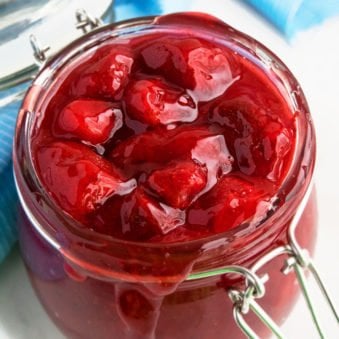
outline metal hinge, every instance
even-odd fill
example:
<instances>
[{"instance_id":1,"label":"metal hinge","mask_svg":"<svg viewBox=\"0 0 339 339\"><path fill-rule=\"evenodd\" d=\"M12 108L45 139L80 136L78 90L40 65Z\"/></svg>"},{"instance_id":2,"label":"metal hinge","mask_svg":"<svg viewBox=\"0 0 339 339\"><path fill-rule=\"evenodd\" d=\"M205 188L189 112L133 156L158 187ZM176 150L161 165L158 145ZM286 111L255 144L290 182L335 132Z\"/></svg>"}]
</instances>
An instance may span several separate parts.
<instances>
[{"instance_id":1,"label":"metal hinge","mask_svg":"<svg viewBox=\"0 0 339 339\"><path fill-rule=\"evenodd\" d=\"M94 17L87 13L85 9L78 9L75 13L76 22L75 25L76 29L81 29L84 35L85 34L101 26L104 23L98 18ZM47 60L47 53L51 48L50 46L46 46L42 47L42 45L38 38L32 33L29 37L30 43L33 50L33 54L37 64L40 66Z\"/></svg>"},{"instance_id":2,"label":"metal hinge","mask_svg":"<svg viewBox=\"0 0 339 339\"><path fill-rule=\"evenodd\" d=\"M249 269L241 266L228 266L217 269L190 275L187 280L194 280L218 275L237 274L243 276L245 283L244 289L230 288L227 293L233 304L233 316L235 321L238 326L247 337L251 339L261 339L246 321L244 316L252 311L265 326L274 334L276 338L282 339L286 338L279 327L266 311L258 304L256 300L261 298L266 294L265 285L268 279L268 274L258 276L258 270L277 257L282 256L287 256L281 271L285 275L294 271L313 321L320 338L325 338L325 335L321 327L314 303L310 294L309 284L306 278L307 273L311 274L316 282L338 325L339 325L339 315L314 263L310 257L307 250L300 247L296 239L295 232L310 195L312 186L311 184L288 228L288 245L277 247L260 258Z\"/></svg>"}]
</instances>

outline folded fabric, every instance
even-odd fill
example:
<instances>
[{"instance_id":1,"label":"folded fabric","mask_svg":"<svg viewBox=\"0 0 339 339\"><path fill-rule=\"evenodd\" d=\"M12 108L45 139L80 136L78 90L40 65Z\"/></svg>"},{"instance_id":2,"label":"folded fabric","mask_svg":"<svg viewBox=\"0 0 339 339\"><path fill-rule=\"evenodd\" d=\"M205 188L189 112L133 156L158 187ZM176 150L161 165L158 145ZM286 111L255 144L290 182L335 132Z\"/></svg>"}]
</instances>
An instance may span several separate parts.
<instances>
[{"instance_id":1,"label":"folded fabric","mask_svg":"<svg viewBox=\"0 0 339 339\"><path fill-rule=\"evenodd\" d=\"M17 237L16 227L17 203L17 197L14 183L11 158L12 152L12 146L16 120L18 110L20 106L20 101L14 93L20 93L28 84L24 84L14 89L0 92L0 264L15 242Z\"/></svg>"},{"instance_id":2,"label":"folded fabric","mask_svg":"<svg viewBox=\"0 0 339 339\"><path fill-rule=\"evenodd\" d=\"M12 246L15 242L17 237L16 224L16 215L17 197L15 189L14 184L12 169L12 164L8 163L6 167L2 170L1 174L0 185L0 204L1 208L0 213L0 262L2 261L10 250Z\"/></svg>"},{"instance_id":3,"label":"folded fabric","mask_svg":"<svg viewBox=\"0 0 339 339\"><path fill-rule=\"evenodd\" d=\"M339 15L339 0L256 0L246 0L244 1L252 6L272 23L289 38L294 37L299 32L320 24L324 22L327 19Z\"/></svg>"},{"instance_id":4,"label":"folded fabric","mask_svg":"<svg viewBox=\"0 0 339 339\"><path fill-rule=\"evenodd\" d=\"M144 1L136 0L115 0L114 5L115 13L115 17L117 21L128 19L134 17L138 17L148 15L155 15L172 12L178 12L188 10L192 7L192 2L194 5L194 0L142 0Z\"/></svg>"}]
</instances>

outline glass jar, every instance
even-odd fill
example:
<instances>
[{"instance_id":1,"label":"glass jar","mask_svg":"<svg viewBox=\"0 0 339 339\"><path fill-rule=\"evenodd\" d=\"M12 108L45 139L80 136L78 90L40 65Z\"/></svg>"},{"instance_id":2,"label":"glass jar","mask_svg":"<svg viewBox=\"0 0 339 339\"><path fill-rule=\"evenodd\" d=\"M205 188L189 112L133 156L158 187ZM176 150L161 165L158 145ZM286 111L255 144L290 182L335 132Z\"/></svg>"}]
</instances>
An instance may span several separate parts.
<instances>
[{"instance_id":1,"label":"glass jar","mask_svg":"<svg viewBox=\"0 0 339 339\"><path fill-rule=\"evenodd\" d=\"M290 224L301 205L309 198L296 229L296 236L300 246L312 252L315 244L317 215L314 191L309 197L305 193L310 190L315 157L315 144L314 133L308 106L298 83L288 69L272 52L255 40L217 20L208 18L205 26L201 25L202 16L181 14L137 19L109 25L80 38L64 49L45 65L33 82L25 98L18 118L14 149L14 172L22 208L19 225L22 254L33 286L48 314L62 331L70 338L136 338L178 339L243 338L242 333L233 319L233 305L228 292L235 289L243 289L245 281L241 274L215 274L219 268L236 265L248 269L267 253L287 243ZM273 81L296 117L296 144L294 156L289 170L275 197L280 203L271 213L260 220L255 228L243 223L229 231L206 238L183 243L153 244L120 240L91 232L80 227L51 201L38 179L32 160L30 138L34 130L36 120L53 86L63 81L62 74L89 55L98 47L122 35L130 37L156 31L163 32L172 27L192 30L196 29L196 34L208 34L224 44L230 44L247 53L255 63L263 68L268 78ZM282 275L281 270L287 255L282 255L272 259L259 270L258 274L267 273L270 279L265 283L266 293L258 302L279 325L285 320L295 302L298 292L298 285L294 274ZM268 329L251 313L246 320L262 338L269 335Z\"/></svg>"}]
</instances>

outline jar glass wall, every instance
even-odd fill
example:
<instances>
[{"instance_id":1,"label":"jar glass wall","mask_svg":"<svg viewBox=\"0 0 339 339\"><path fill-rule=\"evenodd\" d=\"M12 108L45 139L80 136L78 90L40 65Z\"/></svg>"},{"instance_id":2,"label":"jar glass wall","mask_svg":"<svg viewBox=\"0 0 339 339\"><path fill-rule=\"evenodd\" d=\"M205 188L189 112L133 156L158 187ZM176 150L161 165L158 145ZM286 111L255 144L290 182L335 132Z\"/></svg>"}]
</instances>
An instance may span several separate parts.
<instances>
[{"instance_id":1,"label":"jar glass wall","mask_svg":"<svg viewBox=\"0 0 339 339\"><path fill-rule=\"evenodd\" d=\"M237 276L219 276L190 281L186 280L187 275L230 265L249 267L263 255L276 247L287 243L287 232L289 224L311 183L315 157L315 145L314 134L308 107L299 85L291 73L276 56L255 40L214 19L209 19L207 26L202 28L200 16L188 15L170 16L156 18L145 18L106 26L71 44L52 59L39 74L26 95L18 119L14 153L14 163L15 177L22 207L19 229L22 252L35 291L50 316L65 334L73 338L112 338L184 338L243 337L233 319L231 302L227 294L229 288L243 285L243 280ZM172 27L193 30L202 35L210 34L220 42L249 54L255 64L263 68L267 76L275 84L296 118L296 145L293 159L288 172L275 197L282 203L253 228L246 224L213 236L183 243L153 244L121 240L87 231L80 227L55 204L46 193L38 178L33 164L30 141L35 130L38 117L51 93L51 88L63 82L68 71L91 55L92 51L122 36L130 38L155 31L164 34ZM298 289L293 273L284 277L280 271L284 257L272 261L262 269L269 274L266 295L259 302L278 323L283 322L294 304ZM315 196L313 192L297 228L297 237L301 246L313 250L316 232L316 211ZM265 328L254 318L249 317L249 321L262 337L266 335Z\"/></svg>"}]
</instances>

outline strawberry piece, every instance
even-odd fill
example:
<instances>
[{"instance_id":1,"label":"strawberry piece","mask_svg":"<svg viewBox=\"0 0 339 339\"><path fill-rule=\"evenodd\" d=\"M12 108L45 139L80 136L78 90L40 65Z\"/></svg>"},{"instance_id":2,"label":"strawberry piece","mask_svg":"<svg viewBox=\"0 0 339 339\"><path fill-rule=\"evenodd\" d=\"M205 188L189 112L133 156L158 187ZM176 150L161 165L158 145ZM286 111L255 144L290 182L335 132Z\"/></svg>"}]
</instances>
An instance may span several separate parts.
<instances>
[{"instance_id":1,"label":"strawberry piece","mask_svg":"<svg viewBox=\"0 0 339 339\"><path fill-rule=\"evenodd\" d=\"M231 172L232 168L233 158L228 150L226 144L224 135L217 135L215 136L211 136L198 140L196 146L192 149L191 153L192 159L193 159L201 164L205 165L208 171L207 180L205 188L201 194L209 190L215 185L216 185L219 178Z\"/></svg>"},{"instance_id":2,"label":"strawberry piece","mask_svg":"<svg viewBox=\"0 0 339 339\"><path fill-rule=\"evenodd\" d=\"M200 101L206 101L214 99L224 93L238 78L234 73L239 73L234 68L237 63L232 61L232 57L227 51L214 47L211 43L203 42L197 39L187 38L177 39L171 38L159 38L141 50L142 61L150 73L162 76L173 83L187 89L193 90L194 98Z\"/></svg>"},{"instance_id":3,"label":"strawberry piece","mask_svg":"<svg viewBox=\"0 0 339 339\"><path fill-rule=\"evenodd\" d=\"M153 236L160 234L164 235L185 223L185 213L178 209L173 208L164 204L157 202L145 193L142 189L138 188L125 202L121 207L122 233L124 234L124 238L128 238L134 240L146 240Z\"/></svg>"},{"instance_id":4,"label":"strawberry piece","mask_svg":"<svg viewBox=\"0 0 339 339\"><path fill-rule=\"evenodd\" d=\"M48 145L39 147L36 152L36 163L44 185L48 192L62 208L76 219L81 219L85 214L94 210L105 203L105 201L114 195L124 195L129 193L135 188L136 184L135 180L124 181L111 164L85 146L72 142L54 142Z\"/></svg>"},{"instance_id":5,"label":"strawberry piece","mask_svg":"<svg viewBox=\"0 0 339 339\"><path fill-rule=\"evenodd\" d=\"M87 99L81 99L73 101L64 107L58 116L54 129L55 136L72 137L93 145L102 144L109 140L117 130L121 128L123 123L122 112L111 103L102 101Z\"/></svg>"},{"instance_id":6,"label":"strawberry piece","mask_svg":"<svg viewBox=\"0 0 339 339\"><path fill-rule=\"evenodd\" d=\"M129 176L134 176L138 173L144 171L148 173L164 164L174 160L187 159L192 159L191 152L199 140L217 134L219 130L216 126L187 126L183 125L171 130L164 131L163 129L150 131L144 133L130 138L122 142L113 149L110 155L114 163L122 169Z\"/></svg>"},{"instance_id":7,"label":"strawberry piece","mask_svg":"<svg viewBox=\"0 0 339 339\"><path fill-rule=\"evenodd\" d=\"M188 67L187 62L189 52L202 46L202 44L198 39L186 38L180 39L168 37L162 37L143 48L140 53L142 61L149 73L159 75L178 85L183 88L192 89L194 88L195 84L192 68Z\"/></svg>"},{"instance_id":8,"label":"strawberry piece","mask_svg":"<svg viewBox=\"0 0 339 339\"><path fill-rule=\"evenodd\" d=\"M114 46L109 54L102 57L95 62L90 66L83 70L78 79L74 83L72 87L72 91L76 96L87 97L115 99L116 100L120 99L124 89L128 82L134 58L130 50L123 46Z\"/></svg>"},{"instance_id":9,"label":"strawberry piece","mask_svg":"<svg viewBox=\"0 0 339 339\"><path fill-rule=\"evenodd\" d=\"M279 128L275 130L269 130L273 124L269 124L266 126L267 132L266 137L262 139L263 147L264 151L258 155L256 151L254 154L259 164L259 161L263 161L262 159L264 156L264 160L269 161L271 164L270 168L271 170L266 176L270 181L278 183L283 178L285 177L287 170L288 172L289 162L288 155L291 151L293 147L293 143L294 137L292 130L288 128L283 128L279 123Z\"/></svg>"},{"instance_id":10,"label":"strawberry piece","mask_svg":"<svg viewBox=\"0 0 339 339\"><path fill-rule=\"evenodd\" d=\"M252 179L251 181L232 176L227 176L222 178L214 188L200 198L193 204L188 216L188 221L190 224L203 225L208 225L214 233L224 232L245 222L251 221L255 223L266 215L273 207L270 199L274 190L274 185L270 184L267 180Z\"/></svg>"},{"instance_id":11,"label":"strawberry piece","mask_svg":"<svg viewBox=\"0 0 339 339\"><path fill-rule=\"evenodd\" d=\"M118 238L123 238L121 227L121 216L120 214L122 205L125 199L128 199L129 193L124 196L114 195L107 200L103 205L99 206L93 211L88 214L84 220L84 224L88 227L87 228L101 234L107 235Z\"/></svg>"},{"instance_id":12,"label":"strawberry piece","mask_svg":"<svg viewBox=\"0 0 339 339\"><path fill-rule=\"evenodd\" d=\"M191 161L187 162L182 162L154 171L148 179L149 186L168 204L176 208L183 209L187 208L195 197L205 188L207 181L207 168Z\"/></svg>"},{"instance_id":13,"label":"strawberry piece","mask_svg":"<svg viewBox=\"0 0 339 339\"><path fill-rule=\"evenodd\" d=\"M150 80L139 80L130 83L125 92L124 100L126 105L126 110L131 117L139 121L152 126L160 124L166 125L175 122L191 122L195 120L198 114L196 105L192 98L186 93L184 91L172 88L158 79L154 79Z\"/></svg>"},{"instance_id":14,"label":"strawberry piece","mask_svg":"<svg viewBox=\"0 0 339 339\"><path fill-rule=\"evenodd\" d=\"M218 101L210 105L208 104L202 108L202 112L210 112L210 120L219 124L225 128L225 134L228 140L228 146L231 152L235 157L235 164L243 174L265 177L277 183L284 177L290 161L289 155L293 147L294 133L293 134L294 118L286 114L282 117L278 116L271 109L266 109L263 107L273 107L276 99L267 93L262 89L259 94L254 97L245 94L249 89L237 83L225 97L221 97ZM238 90L242 95L236 97L234 96L239 95ZM280 110L285 109L281 105Z\"/></svg>"},{"instance_id":15,"label":"strawberry piece","mask_svg":"<svg viewBox=\"0 0 339 339\"><path fill-rule=\"evenodd\" d=\"M219 48L211 48L201 47L190 51L188 58L188 65L193 69L195 82L194 95L201 101L206 101L211 100L223 94L238 78L233 76L230 64L226 55L226 53Z\"/></svg>"}]
</instances>

